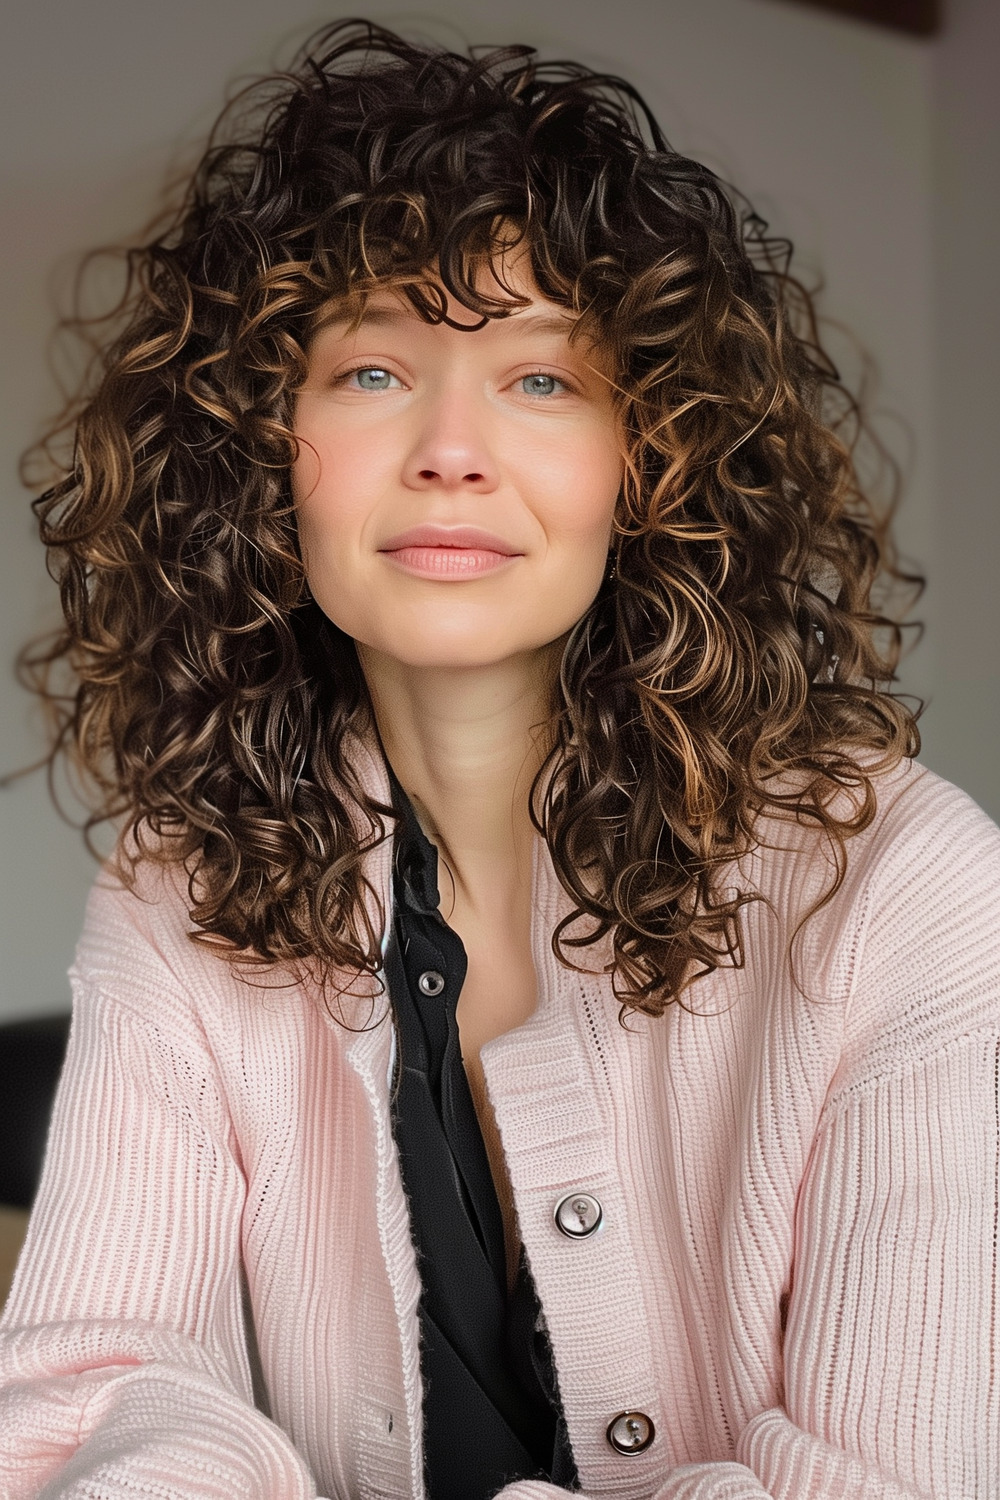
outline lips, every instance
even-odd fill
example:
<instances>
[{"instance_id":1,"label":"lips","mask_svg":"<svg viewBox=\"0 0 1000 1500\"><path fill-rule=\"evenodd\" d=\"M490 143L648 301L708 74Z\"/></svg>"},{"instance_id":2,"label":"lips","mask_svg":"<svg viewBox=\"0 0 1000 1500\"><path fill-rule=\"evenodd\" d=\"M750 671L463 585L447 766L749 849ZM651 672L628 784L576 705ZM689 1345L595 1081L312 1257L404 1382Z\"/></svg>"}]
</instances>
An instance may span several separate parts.
<instances>
[{"instance_id":1,"label":"lips","mask_svg":"<svg viewBox=\"0 0 1000 1500\"><path fill-rule=\"evenodd\" d=\"M510 564L513 559L524 555L518 549L501 537L474 526L450 527L425 524L407 530L389 539L379 551L405 572L412 576L439 582L459 582L477 578Z\"/></svg>"},{"instance_id":2,"label":"lips","mask_svg":"<svg viewBox=\"0 0 1000 1500\"><path fill-rule=\"evenodd\" d=\"M432 548L463 549L495 553L504 556L523 555L520 549L496 535L476 526L447 527L435 524L424 524L409 529L391 538L378 549L382 552L391 553L415 548L424 549Z\"/></svg>"}]
</instances>

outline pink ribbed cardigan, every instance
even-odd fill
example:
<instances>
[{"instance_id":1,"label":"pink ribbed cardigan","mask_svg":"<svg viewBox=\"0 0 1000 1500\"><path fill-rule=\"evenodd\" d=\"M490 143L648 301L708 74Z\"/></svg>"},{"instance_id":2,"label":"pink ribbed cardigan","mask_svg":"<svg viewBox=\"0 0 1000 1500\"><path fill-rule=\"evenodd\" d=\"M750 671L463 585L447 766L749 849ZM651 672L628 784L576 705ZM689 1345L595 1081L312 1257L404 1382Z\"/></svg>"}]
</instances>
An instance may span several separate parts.
<instances>
[{"instance_id":1,"label":"pink ribbed cardigan","mask_svg":"<svg viewBox=\"0 0 1000 1500\"><path fill-rule=\"evenodd\" d=\"M1000 1355L997 1294L1000 1031L1000 833L962 793L910 764L880 781L878 821L850 844L846 882L788 948L800 916L831 873L815 830L773 820L762 828L767 844L733 870L767 898L744 910L746 966L701 981L659 1021L633 1018L623 1030L605 977L576 975L553 960L548 938L567 904L541 843L534 863L537 1013L483 1052L523 1235L550 1332L570 1436L585 1495L628 1500L1000 1496ZM389 1122L390 1025L345 1031L306 988L255 989L189 939L183 885L150 871L141 900L104 877L94 889L74 971L75 1018L41 1186L0 1339L0 1493L4 1499L298 1500L319 1491L338 1500L404 1500L422 1495L417 1272ZM594 1193L605 1209L601 1231L574 1242L554 1227L553 1205L574 1188ZM652 1418L656 1438L644 1453L621 1456L605 1438L610 1419L631 1408ZM244 1267L272 1419L253 1406L242 1284ZM552 1500L564 1492L535 1481L507 1487L503 1500ZM388 900L388 847L372 857L374 887Z\"/></svg>"}]
</instances>

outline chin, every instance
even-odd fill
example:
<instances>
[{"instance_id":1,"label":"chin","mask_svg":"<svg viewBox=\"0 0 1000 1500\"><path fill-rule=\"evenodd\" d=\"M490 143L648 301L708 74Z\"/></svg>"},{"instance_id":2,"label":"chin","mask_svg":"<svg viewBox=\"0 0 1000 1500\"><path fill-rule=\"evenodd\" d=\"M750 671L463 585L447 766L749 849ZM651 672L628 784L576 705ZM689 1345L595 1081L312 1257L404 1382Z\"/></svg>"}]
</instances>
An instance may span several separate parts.
<instances>
[{"instance_id":1,"label":"chin","mask_svg":"<svg viewBox=\"0 0 1000 1500\"><path fill-rule=\"evenodd\" d=\"M440 670L485 670L508 661L548 655L555 646L561 647L570 627L561 627L529 637L500 632L465 630L461 632L423 633L410 630L389 636L385 632L356 638L360 643L413 669Z\"/></svg>"},{"instance_id":2,"label":"chin","mask_svg":"<svg viewBox=\"0 0 1000 1500\"><path fill-rule=\"evenodd\" d=\"M387 652L403 665L418 670L484 670L501 665L505 661L543 653L545 646L512 645L507 647L497 646L489 648L470 642L457 643L449 647L429 643L424 646L410 641L403 648Z\"/></svg>"}]
</instances>

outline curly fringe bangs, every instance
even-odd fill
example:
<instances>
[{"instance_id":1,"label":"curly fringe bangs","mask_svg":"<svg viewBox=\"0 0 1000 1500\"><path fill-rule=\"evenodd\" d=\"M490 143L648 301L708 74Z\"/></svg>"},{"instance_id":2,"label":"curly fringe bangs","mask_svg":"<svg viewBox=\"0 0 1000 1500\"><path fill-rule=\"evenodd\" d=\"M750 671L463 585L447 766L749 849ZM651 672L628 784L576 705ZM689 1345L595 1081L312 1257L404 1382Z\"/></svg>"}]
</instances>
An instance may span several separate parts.
<instances>
[{"instance_id":1,"label":"curly fringe bangs","mask_svg":"<svg viewBox=\"0 0 1000 1500\"><path fill-rule=\"evenodd\" d=\"M883 520L860 488L853 458L862 416L820 346L810 297L788 271L789 248L706 168L674 152L630 85L571 63L540 64L529 47L456 55L354 20L320 31L287 72L256 81L226 108L179 206L145 242L126 251L126 293L100 329L97 368L52 435L74 431L73 456L35 505L60 585L66 627L24 656L24 672L56 718L52 758L65 751L93 788L92 827L117 819L140 856L185 863L196 937L251 963L309 966L328 976L377 973L380 935L365 905L364 856L392 824L391 810L365 801L346 747L372 720L353 644L326 620L306 592L290 495L294 399L318 320L376 287L398 287L428 321L447 316L442 289L485 318L506 317L519 302L502 280L503 252L523 245L541 293L572 311L613 356L627 468L616 524L616 568L564 652L549 758L532 790L533 813L576 911L552 938L559 956L612 935L616 992L624 1006L657 1015L699 975L740 959L740 897L717 891L718 870L752 845L761 812L813 820L835 848L840 881L846 840L874 815L873 775L917 750L914 715L890 693L902 631L872 588L914 582L895 565Z\"/></svg>"}]
</instances>

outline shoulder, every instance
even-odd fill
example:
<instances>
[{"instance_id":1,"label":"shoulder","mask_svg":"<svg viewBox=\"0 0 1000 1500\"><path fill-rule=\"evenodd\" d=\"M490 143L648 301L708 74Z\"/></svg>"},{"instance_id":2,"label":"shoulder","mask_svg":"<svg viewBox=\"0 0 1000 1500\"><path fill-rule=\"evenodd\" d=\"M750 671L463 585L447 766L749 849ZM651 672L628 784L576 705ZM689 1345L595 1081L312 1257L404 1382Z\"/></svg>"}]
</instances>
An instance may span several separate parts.
<instances>
[{"instance_id":1,"label":"shoulder","mask_svg":"<svg viewBox=\"0 0 1000 1500\"><path fill-rule=\"evenodd\" d=\"M869 1076L883 1075L959 1049L995 1051L995 1040L1000 1034L1000 830L967 794L925 770L890 797L872 843L868 866L858 870L857 879L869 888L867 919L849 1016L848 1043Z\"/></svg>"},{"instance_id":2,"label":"shoulder","mask_svg":"<svg viewBox=\"0 0 1000 1500\"><path fill-rule=\"evenodd\" d=\"M873 775L874 814L865 829L844 839L841 860L843 873L833 905L834 913L845 917L847 906L861 901L874 915L875 908L979 893L986 902L996 904L1000 874L1000 829L967 794L917 762L906 760L891 770ZM758 822L758 844L750 860L741 863L766 899L788 919L801 915L823 890L829 887L838 863L830 837L811 820L768 811ZM833 805L835 815L846 818L855 810L854 794L845 792Z\"/></svg>"},{"instance_id":3,"label":"shoulder","mask_svg":"<svg viewBox=\"0 0 1000 1500\"><path fill-rule=\"evenodd\" d=\"M180 970L188 977L188 949L194 946L189 937L194 928L188 914L187 874L182 865L147 858L136 863L126 879L115 857L103 864L89 893L82 933L77 946L73 974L94 979L175 975Z\"/></svg>"},{"instance_id":4,"label":"shoulder","mask_svg":"<svg viewBox=\"0 0 1000 1500\"><path fill-rule=\"evenodd\" d=\"M972 944L993 952L1000 937L1000 829L966 793L918 764L910 763L875 781L877 812L870 828L847 842L845 887L867 906L869 964L896 947L925 953L932 942L944 952Z\"/></svg>"},{"instance_id":5,"label":"shoulder","mask_svg":"<svg viewBox=\"0 0 1000 1500\"><path fill-rule=\"evenodd\" d=\"M379 989L351 974L335 972L324 979L309 969L259 961L220 944L196 940L200 929L190 916L193 905L188 872L180 861L140 860L126 882L112 860L101 869L90 891L83 927L70 973L74 994L74 1012L95 1007L157 1027L183 1044L216 1051L237 1046L269 1045L266 1038L313 1037L318 1024L340 1042L368 1024ZM327 1028L326 1021L344 1022Z\"/></svg>"},{"instance_id":6,"label":"shoulder","mask_svg":"<svg viewBox=\"0 0 1000 1500\"><path fill-rule=\"evenodd\" d=\"M841 1083L859 1083L915 1066L958 1046L987 1045L1000 1034L1000 830L968 795L919 764L908 762L874 780L877 809L869 828L846 841L844 878L834 897L801 926L801 961L808 977L834 975L832 998L844 1003Z\"/></svg>"},{"instance_id":7,"label":"shoulder","mask_svg":"<svg viewBox=\"0 0 1000 1500\"><path fill-rule=\"evenodd\" d=\"M949 850L971 862L982 856L995 861L1000 855L1000 829L968 794L917 762L906 761L892 771L876 778L874 783L878 806L871 832L871 842L886 855L933 846L943 852Z\"/></svg>"},{"instance_id":8,"label":"shoulder","mask_svg":"<svg viewBox=\"0 0 1000 1500\"><path fill-rule=\"evenodd\" d=\"M814 823L781 811L760 818L756 848L738 864L742 888L758 898L747 909L747 960L766 986L774 972L768 955L790 968L797 1007L835 1006L845 1055L879 1065L927 1054L963 1035L1000 1033L1000 830L967 794L916 762L904 761L888 772L873 773L874 814L863 831L846 837L839 852L828 834ZM837 814L845 818L853 811L845 795Z\"/></svg>"},{"instance_id":9,"label":"shoulder","mask_svg":"<svg viewBox=\"0 0 1000 1500\"><path fill-rule=\"evenodd\" d=\"M205 1030L228 1015L234 1022L239 1011L246 1008L248 986L228 953L191 940L196 928L191 919L187 872L181 864L146 859L139 862L126 883L112 860L102 867L92 887L71 973L77 1010L84 1001L98 999L117 1013L130 1013L201 1046Z\"/></svg>"}]
</instances>

